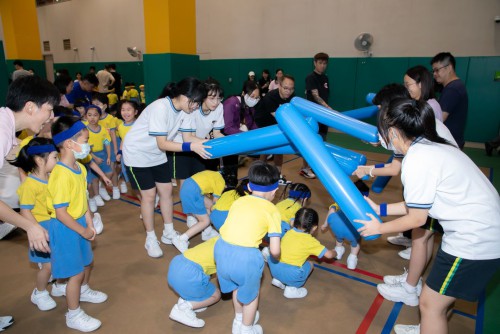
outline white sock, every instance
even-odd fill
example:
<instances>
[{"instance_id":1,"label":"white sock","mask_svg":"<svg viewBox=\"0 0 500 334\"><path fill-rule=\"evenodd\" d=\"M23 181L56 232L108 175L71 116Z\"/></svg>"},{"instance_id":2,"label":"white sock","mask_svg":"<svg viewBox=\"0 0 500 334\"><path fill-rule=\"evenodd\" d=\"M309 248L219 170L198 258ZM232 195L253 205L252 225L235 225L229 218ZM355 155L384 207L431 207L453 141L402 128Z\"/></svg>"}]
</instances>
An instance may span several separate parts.
<instances>
[{"instance_id":1,"label":"white sock","mask_svg":"<svg viewBox=\"0 0 500 334\"><path fill-rule=\"evenodd\" d=\"M416 286L412 286L405 281L402 285L406 291L406 292L411 293L416 293L417 290Z\"/></svg>"},{"instance_id":2,"label":"white sock","mask_svg":"<svg viewBox=\"0 0 500 334\"><path fill-rule=\"evenodd\" d=\"M184 241L188 241L189 239L189 238L185 233L180 236L180 240Z\"/></svg>"},{"instance_id":3,"label":"white sock","mask_svg":"<svg viewBox=\"0 0 500 334\"><path fill-rule=\"evenodd\" d=\"M170 232L174 231L173 223L165 223L164 226L164 231L169 232Z\"/></svg>"},{"instance_id":4,"label":"white sock","mask_svg":"<svg viewBox=\"0 0 500 334\"><path fill-rule=\"evenodd\" d=\"M247 326L243 324L241 326L241 333L252 333L252 329L253 325Z\"/></svg>"},{"instance_id":5,"label":"white sock","mask_svg":"<svg viewBox=\"0 0 500 334\"><path fill-rule=\"evenodd\" d=\"M113 186L113 190L119 190L118 186Z\"/></svg>"},{"instance_id":6,"label":"white sock","mask_svg":"<svg viewBox=\"0 0 500 334\"><path fill-rule=\"evenodd\" d=\"M36 288L35 289L35 295L38 294L42 293L43 292L47 290L41 290L41 291Z\"/></svg>"},{"instance_id":7,"label":"white sock","mask_svg":"<svg viewBox=\"0 0 500 334\"><path fill-rule=\"evenodd\" d=\"M68 309L68 317L71 318L72 318L77 315L81 310L79 306L78 308L74 310Z\"/></svg>"},{"instance_id":8,"label":"white sock","mask_svg":"<svg viewBox=\"0 0 500 334\"><path fill-rule=\"evenodd\" d=\"M152 231L147 231L147 238L152 238L157 239L156 235L154 230Z\"/></svg>"},{"instance_id":9,"label":"white sock","mask_svg":"<svg viewBox=\"0 0 500 334\"><path fill-rule=\"evenodd\" d=\"M205 228L204 231L205 233L212 232L213 229L211 224L209 225L207 225L209 226Z\"/></svg>"},{"instance_id":10,"label":"white sock","mask_svg":"<svg viewBox=\"0 0 500 334\"><path fill-rule=\"evenodd\" d=\"M242 322L243 316L243 314L241 313L235 313L235 319L240 322Z\"/></svg>"}]
</instances>

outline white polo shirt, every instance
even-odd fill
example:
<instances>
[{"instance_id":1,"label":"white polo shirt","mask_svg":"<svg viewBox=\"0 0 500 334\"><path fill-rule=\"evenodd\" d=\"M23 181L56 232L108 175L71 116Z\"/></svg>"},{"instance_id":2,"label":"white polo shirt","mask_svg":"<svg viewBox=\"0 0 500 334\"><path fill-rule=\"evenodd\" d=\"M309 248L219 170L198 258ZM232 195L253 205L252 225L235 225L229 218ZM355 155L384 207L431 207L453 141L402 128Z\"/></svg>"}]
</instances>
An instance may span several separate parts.
<instances>
[{"instance_id":1,"label":"white polo shirt","mask_svg":"<svg viewBox=\"0 0 500 334\"><path fill-rule=\"evenodd\" d=\"M183 121L189 119L190 115L181 110L176 110L170 98L166 97L157 100L150 104L141 114L135 122L125 138L122 150L125 165L135 167L153 167L167 162L166 152L159 149L157 144L156 137L161 136L167 137L167 140L171 140L176 136Z\"/></svg>"},{"instance_id":2,"label":"white polo shirt","mask_svg":"<svg viewBox=\"0 0 500 334\"><path fill-rule=\"evenodd\" d=\"M448 145L432 143L426 140L420 140L412 144L402 162L402 170L401 179L404 186L404 196L406 204L409 208L422 208L429 209L429 214L434 218L438 219L443 228L442 249L448 254L470 260L483 260L500 258L500 198L497 191L490 182L474 163L460 150Z\"/></svg>"},{"instance_id":3,"label":"white polo shirt","mask_svg":"<svg viewBox=\"0 0 500 334\"><path fill-rule=\"evenodd\" d=\"M225 125L224 120L223 114L224 110L221 102L216 109L208 114L203 113L201 106L196 110L192 113L191 124L187 122L183 123L179 132L176 136L174 140L176 142L183 142L182 137L182 132L191 132L195 133L196 137L204 139L209 139L208 136L212 130L223 130Z\"/></svg>"}]
</instances>

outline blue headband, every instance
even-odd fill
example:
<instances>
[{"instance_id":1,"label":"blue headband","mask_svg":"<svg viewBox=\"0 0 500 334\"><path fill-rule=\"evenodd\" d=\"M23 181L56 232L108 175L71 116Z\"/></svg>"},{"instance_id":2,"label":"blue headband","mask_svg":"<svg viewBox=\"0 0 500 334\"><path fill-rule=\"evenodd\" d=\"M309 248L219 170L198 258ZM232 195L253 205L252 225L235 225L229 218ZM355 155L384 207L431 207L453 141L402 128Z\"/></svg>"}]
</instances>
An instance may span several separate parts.
<instances>
[{"instance_id":1,"label":"blue headband","mask_svg":"<svg viewBox=\"0 0 500 334\"><path fill-rule=\"evenodd\" d=\"M27 148L27 154L30 155L35 155L45 153L49 153L57 150L55 146L51 144L47 145L43 145L31 146Z\"/></svg>"},{"instance_id":2,"label":"blue headband","mask_svg":"<svg viewBox=\"0 0 500 334\"><path fill-rule=\"evenodd\" d=\"M311 197L311 193L309 192L300 191L296 190L290 190L289 195L290 198L309 198Z\"/></svg>"},{"instance_id":3,"label":"blue headband","mask_svg":"<svg viewBox=\"0 0 500 334\"><path fill-rule=\"evenodd\" d=\"M85 107L86 111L88 111L90 109L97 109L100 115L101 113L102 115L102 109L96 105L91 104Z\"/></svg>"},{"instance_id":4,"label":"blue headband","mask_svg":"<svg viewBox=\"0 0 500 334\"><path fill-rule=\"evenodd\" d=\"M270 185L265 186L263 185L258 185L251 182L249 182L249 187L252 192L256 191L261 192L268 192L273 191L278 188L279 184L279 180L275 183Z\"/></svg>"},{"instance_id":5,"label":"blue headband","mask_svg":"<svg viewBox=\"0 0 500 334\"><path fill-rule=\"evenodd\" d=\"M53 136L53 140L55 144L55 145L59 145L62 142L73 137L75 135L82 130L86 128L85 124L81 121L77 121L67 130L61 132L56 135Z\"/></svg>"}]
</instances>

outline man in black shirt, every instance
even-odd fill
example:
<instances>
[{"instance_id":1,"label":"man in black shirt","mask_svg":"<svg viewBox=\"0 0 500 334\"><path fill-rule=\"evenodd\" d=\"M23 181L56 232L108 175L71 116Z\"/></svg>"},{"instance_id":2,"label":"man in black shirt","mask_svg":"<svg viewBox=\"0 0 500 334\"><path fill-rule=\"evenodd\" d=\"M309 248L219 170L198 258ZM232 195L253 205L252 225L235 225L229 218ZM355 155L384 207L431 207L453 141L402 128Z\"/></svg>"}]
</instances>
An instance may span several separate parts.
<instances>
[{"instance_id":1,"label":"man in black shirt","mask_svg":"<svg viewBox=\"0 0 500 334\"><path fill-rule=\"evenodd\" d=\"M116 72L116 64L108 64L110 72L114 78L115 80L113 84L110 88L110 89L114 88L114 92L116 93L119 98L121 98L122 94L122 78L120 73Z\"/></svg>"}]
</instances>

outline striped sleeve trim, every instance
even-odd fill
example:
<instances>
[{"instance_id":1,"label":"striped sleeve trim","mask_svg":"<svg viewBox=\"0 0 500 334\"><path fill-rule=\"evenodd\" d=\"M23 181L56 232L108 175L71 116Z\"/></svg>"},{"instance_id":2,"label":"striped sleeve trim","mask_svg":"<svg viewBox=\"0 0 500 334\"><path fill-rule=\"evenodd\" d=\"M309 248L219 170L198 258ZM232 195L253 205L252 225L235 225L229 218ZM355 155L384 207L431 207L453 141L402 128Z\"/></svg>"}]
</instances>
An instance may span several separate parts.
<instances>
[{"instance_id":1,"label":"striped sleeve trim","mask_svg":"<svg viewBox=\"0 0 500 334\"><path fill-rule=\"evenodd\" d=\"M20 209L26 209L30 210L34 208L34 205L30 205L24 204L26 205L20 205Z\"/></svg>"},{"instance_id":2,"label":"striped sleeve trim","mask_svg":"<svg viewBox=\"0 0 500 334\"><path fill-rule=\"evenodd\" d=\"M281 237L281 233L268 233L268 237Z\"/></svg>"},{"instance_id":3,"label":"striped sleeve trim","mask_svg":"<svg viewBox=\"0 0 500 334\"><path fill-rule=\"evenodd\" d=\"M424 209L428 209L432 208L433 203L426 204L412 203L407 203L406 206L410 208Z\"/></svg>"},{"instance_id":4,"label":"striped sleeve trim","mask_svg":"<svg viewBox=\"0 0 500 334\"><path fill-rule=\"evenodd\" d=\"M151 136L166 136L169 134L165 132L149 132L148 134Z\"/></svg>"},{"instance_id":5,"label":"striped sleeve trim","mask_svg":"<svg viewBox=\"0 0 500 334\"><path fill-rule=\"evenodd\" d=\"M322 258L325 254L327 251L327 249L326 246L318 256L318 258Z\"/></svg>"},{"instance_id":6,"label":"striped sleeve trim","mask_svg":"<svg viewBox=\"0 0 500 334\"><path fill-rule=\"evenodd\" d=\"M67 207L69 206L69 202L67 203L54 204L54 208L56 209L60 208Z\"/></svg>"},{"instance_id":7,"label":"striped sleeve trim","mask_svg":"<svg viewBox=\"0 0 500 334\"><path fill-rule=\"evenodd\" d=\"M193 133L197 131L195 129L191 129L179 128L179 131L182 132L191 132Z\"/></svg>"},{"instance_id":8,"label":"striped sleeve trim","mask_svg":"<svg viewBox=\"0 0 500 334\"><path fill-rule=\"evenodd\" d=\"M215 127L212 129L217 130L223 130L224 128L224 126L220 127Z\"/></svg>"}]
</instances>

